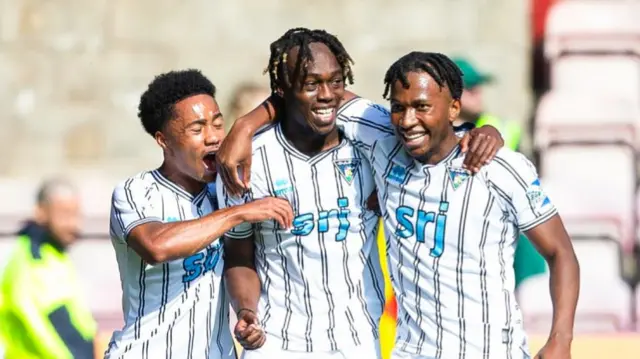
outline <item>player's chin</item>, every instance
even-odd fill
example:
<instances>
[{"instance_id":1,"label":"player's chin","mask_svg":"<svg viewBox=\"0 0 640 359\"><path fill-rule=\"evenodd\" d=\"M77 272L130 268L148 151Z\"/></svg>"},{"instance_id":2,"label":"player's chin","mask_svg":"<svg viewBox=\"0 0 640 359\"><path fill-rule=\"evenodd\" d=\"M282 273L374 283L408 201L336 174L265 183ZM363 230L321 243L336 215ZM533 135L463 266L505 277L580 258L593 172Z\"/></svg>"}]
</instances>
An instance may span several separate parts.
<instances>
[{"instance_id":1,"label":"player's chin","mask_svg":"<svg viewBox=\"0 0 640 359\"><path fill-rule=\"evenodd\" d=\"M217 172L215 171L205 171L205 172L202 177L202 182L206 183L210 183L215 181L217 177Z\"/></svg>"},{"instance_id":2,"label":"player's chin","mask_svg":"<svg viewBox=\"0 0 640 359\"><path fill-rule=\"evenodd\" d=\"M311 124L314 133L318 135L324 136L328 135L335 129L336 125L335 116L332 120L324 121L312 121Z\"/></svg>"},{"instance_id":3,"label":"player's chin","mask_svg":"<svg viewBox=\"0 0 640 359\"><path fill-rule=\"evenodd\" d=\"M424 156L428 153L429 146L429 142L428 140L420 143L410 143L404 142L404 147L407 152L414 158L420 158Z\"/></svg>"}]
</instances>

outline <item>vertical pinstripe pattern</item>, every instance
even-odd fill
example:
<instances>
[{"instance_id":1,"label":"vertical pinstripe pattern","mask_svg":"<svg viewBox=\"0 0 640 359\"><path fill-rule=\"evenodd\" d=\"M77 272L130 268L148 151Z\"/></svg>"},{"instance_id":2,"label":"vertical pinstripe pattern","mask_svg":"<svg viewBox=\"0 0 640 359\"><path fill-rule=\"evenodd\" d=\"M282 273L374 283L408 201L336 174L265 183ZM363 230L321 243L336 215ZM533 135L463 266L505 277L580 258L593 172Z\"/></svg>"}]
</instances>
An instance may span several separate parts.
<instances>
[{"instance_id":1,"label":"vertical pinstripe pattern","mask_svg":"<svg viewBox=\"0 0 640 359\"><path fill-rule=\"evenodd\" d=\"M358 162L361 158L353 143L343 140L338 146L312 156L302 153L289 144L278 124L254 138L251 193L254 199L275 196L287 199L291 204L297 219L292 233L275 227L270 220L254 226L256 242L256 265L262 284L262 290L259 309L263 325L271 340L281 341L283 350L308 352L329 351L357 345L375 346L378 335L378 322L383 306L384 294L380 284L372 281L381 277L379 264L370 257L370 250L375 244L375 230L377 222L374 212L361 208L374 188L369 164ZM248 199L230 198L226 205L242 203ZM229 233L247 233L247 227L240 226ZM348 170L338 164L354 165Z\"/></svg>"},{"instance_id":2,"label":"vertical pinstripe pattern","mask_svg":"<svg viewBox=\"0 0 640 359\"><path fill-rule=\"evenodd\" d=\"M289 273L289 258L287 258L282 250L282 236L278 231L275 222L273 225L273 233L276 239L276 249L280 258L281 265L284 271L285 291L284 295L285 299L285 306L286 314L284 320L284 324L281 330L282 339L283 339L282 347L284 350L288 350L289 342L289 333L287 327L293 313L291 297L292 293L292 288L291 277ZM266 177L266 183L271 193L275 193L274 182L268 160L265 159L263 163Z\"/></svg>"},{"instance_id":3,"label":"vertical pinstripe pattern","mask_svg":"<svg viewBox=\"0 0 640 359\"><path fill-rule=\"evenodd\" d=\"M301 236L296 236L295 239L297 246L297 264L300 269L300 281L302 282L303 286L304 310L307 317L307 322L304 335L305 335L306 347L307 352L313 352L313 346L311 334L313 323L313 313L310 296L310 290L309 283L306 277L304 269L304 249ZM292 158L288 153L284 153L285 162L290 183L294 184L297 183ZM293 199L292 206L295 214L300 212L300 195L297 186L293 186ZM290 321L283 330L288 332Z\"/></svg>"},{"instance_id":4,"label":"vertical pinstripe pattern","mask_svg":"<svg viewBox=\"0 0 640 359\"><path fill-rule=\"evenodd\" d=\"M110 230L118 264L123 278L123 301L125 324L123 329L114 333L104 358L169 358L173 359L202 358L210 359L233 358L232 352L233 344L227 322L218 324L218 342L211 340L215 318L219 311L229 314L219 306L229 305L215 300L216 290L221 284L222 266L221 260L211 272L205 266L205 257L213 251L211 246L198 253L201 257L190 262L189 266L200 266L201 274L187 284L183 284L187 263L182 259L151 266L146 264L126 243L128 232L142 223L196 219L209 213L214 209L211 197L206 201L208 194L205 190L194 196L171 183L157 171L142 173L124 181L114 189ZM209 291L209 295L202 295L204 287Z\"/></svg>"},{"instance_id":5,"label":"vertical pinstripe pattern","mask_svg":"<svg viewBox=\"0 0 640 359\"><path fill-rule=\"evenodd\" d=\"M420 259L419 248L422 244L420 242L416 241L413 248L414 258L412 265L415 268L412 280L415 284L414 292L418 293L417 298L416 306L418 317L418 326L420 327L422 320L422 310L420 302L423 295L422 291L419 285L419 270L418 266ZM429 187L431 179L428 169L424 167L423 171L425 178L424 184L419 193L419 200L417 208L423 211L426 201L426 191ZM422 346L426 338L425 332L421 332L417 343L418 351L422 351ZM405 344L406 345L410 340L410 335Z\"/></svg>"},{"instance_id":6,"label":"vertical pinstripe pattern","mask_svg":"<svg viewBox=\"0 0 640 359\"><path fill-rule=\"evenodd\" d=\"M334 333L336 324L335 317L335 304L329 282L329 273L327 255L327 251L325 245L325 233L318 233L319 254L321 266L322 283L329 307L328 316L329 325L327 334L330 345L331 351L337 350L337 345ZM324 210L320 201L321 201L320 185L318 179L318 171L315 165L311 167L315 205L318 213Z\"/></svg>"},{"instance_id":7,"label":"vertical pinstripe pattern","mask_svg":"<svg viewBox=\"0 0 640 359\"><path fill-rule=\"evenodd\" d=\"M464 285L463 280L464 258L464 251L463 251L466 234L467 218L467 214L469 210L469 206L470 196L474 181L474 178L469 178L466 182L464 196L462 204L462 211L458 231L458 245L456 269L456 281L458 296L459 338L460 338L459 347L459 352L458 359L464 359L466 356L466 331L465 310L464 303L465 305Z\"/></svg>"},{"instance_id":8,"label":"vertical pinstripe pattern","mask_svg":"<svg viewBox=\"0 0 640 359\"><path fill-rule=\"evenodd\" d=\"M415 161L404 151L398 151L399 143L394 137L376 142L372 147L373 170L384 208L382 212L387 234L388 259L390 263L390 275L398 301L398 333L400 337L395 350L406 354L437 358L511 358L529 355L520 343L526 341L513 291L514 276L510 264L513 258L513 249L520 229L532 228L554 216L556 212L549 199L544 197L537 174L522 156L502 149L495 160L478 175L472 177L460 171L464 157L456 152L439 163L411 168ZM420 215L435 213L442 202L448 203L445 220L430 222L425 238L432 241L437 233L444 233L444 248L437 258L429 255L430 245L415 246L418 219ZM399 236L393 234L398 227L410 229ZM395 212L401 205L415 212Z\"/></svg>"},{"instance_id":9,"label":"vertical pinstripe pattern","mask_svg":"<svg viewBox=\"0 0 640 359\"><path fill-rule=\"evenodd\" d=\"M489 195L489 199L483 213L484 221L483 220L481 239L479 243L480 264L480 293L482 310L483 332L483 359L489 359L491 351L490 348L490 334L491 336L489 321L489 306L487 286L487 269L486 252L485 247L487 243L488 228L490 224L489 217L489 213L490 213L495 201L495 197Z\"/></svg>"}]
</instances>

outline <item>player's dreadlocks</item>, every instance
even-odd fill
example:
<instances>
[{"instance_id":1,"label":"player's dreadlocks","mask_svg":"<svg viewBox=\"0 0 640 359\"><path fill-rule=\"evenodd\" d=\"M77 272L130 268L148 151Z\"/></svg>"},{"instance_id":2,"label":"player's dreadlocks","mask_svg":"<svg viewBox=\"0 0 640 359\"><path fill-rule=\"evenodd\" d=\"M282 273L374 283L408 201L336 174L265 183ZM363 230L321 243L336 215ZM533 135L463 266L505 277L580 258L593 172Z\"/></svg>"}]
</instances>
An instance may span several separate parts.
<instances>
[{"instance_id":1,"label":"player's dreadlocks","mask_svg":"<svg viewBox=\"0 0 640 359\"><path fill-rule=\"evenodd\" d=\"M279 89L291 88L293 81L297 80L302 81L304 77L304 71L313 58L308 44L316 42L325 44L332 52L335 56L343 71L343 75L349 84L353 84L353 73L351 67L353 61L341 43L334 35L330 34L323 30L312 30L305 28L295 28L288 31L277 40L270 45L270 56L268 65L264 72L269 73L272 93ZM298 60L295 66L294 78L290 80L287 68L287 55L290 50L295 47L299 47Z\"/></svg>"},{"instance_id":2,"label":"player's dreadlocks","mask_svg":"<svg viewBox=\"0 0 640 359\"><path fill-rule=\"evenodd\" d=\"M385 87L383 95L383 98L387 99L391 88L396 81L400 81L404 88L409 88L409 83L407 77L408 72L426 72L432 77L441 88L446 85L450 92L453 99L460 100L463 89L462 72L458 67L450 58L443 54L430 52L420 52L414 51L398 59L387 71L384 78Z\"/></svg>"},{"instance_id":3,"label":"player's dreadlocks","mask_svg":"<svg viewBox=\"0 0 640 359\"><path fill-rule=\"evenodd\" d=\"M199 70L191 69L186 70L168 72L155 77L141 97L138 109L139 111L138 115L146 132L153 136L156 132L161 130L174 115L174 105L178 102L189 97L202 94L206 94L215 97L216 89L214 85Z\"/></svg>"}]
</instances>

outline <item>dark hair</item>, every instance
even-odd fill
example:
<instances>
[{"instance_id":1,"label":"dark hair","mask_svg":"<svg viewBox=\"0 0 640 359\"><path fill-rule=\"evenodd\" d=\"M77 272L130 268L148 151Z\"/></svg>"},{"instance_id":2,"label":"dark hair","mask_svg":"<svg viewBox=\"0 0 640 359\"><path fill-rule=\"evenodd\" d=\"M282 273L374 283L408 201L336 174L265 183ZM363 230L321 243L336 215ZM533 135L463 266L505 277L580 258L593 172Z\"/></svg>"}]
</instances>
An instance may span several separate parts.
<instances>
[{"instance_id":1,"label":"dark hair","mask_svg":"<svg viewBox=\"0 0 640 359\"><path fill-rule=\"evenodd\" d=\"M278 88L290 88L295 80L300 79L306 66L314 60L308 44L317 42L325 44L335 56L343 71L343 74L349 85L354 83L352 70L351 66L354 62L340 41L334 35L330 34L323 30L312 30L305 28L295 28L289 30L277 40L270 45L270 56L268 65L264 72L269 73L271 89L274 94ZM287 53L295 47L299 47L298 60L295 69L294 79L290 79L287 69Z\"/></svg>"},{"instance_id":2,"label":"dark hair","mask_svg":"<svg viewBox=\"0 0 640 359\"><path fill-rule=\"evenodd\" d=\"M400 81L404 88L409 88L409 83L407 77L408 72L426 72L432 77L441 88L446 85L450 92L453 99L460 100L463 89L462 72L454 62L444 54L431 52L420 52L414 51L402 57L392 64L385 74L384 80L385 86L383 98L387 99L391 88L396 81Z\"/></svg>"},{"instance_id":3,"label":"dark hair","mask_svg":"<svg viewBox=\"0 0 640 359\"><path fill-rule=\"evenodd\" d=\"M206 94L215 97L216 89L212 82L203 75L199 70L192 69L177 71L171 71L155 77L141 97L138 109L139 111L138 115L146 132L153 136L158 131L162 130L166 124L174 115L174 105L178 102L189 97L202 94Z\"/></svg>"}]
</instances>

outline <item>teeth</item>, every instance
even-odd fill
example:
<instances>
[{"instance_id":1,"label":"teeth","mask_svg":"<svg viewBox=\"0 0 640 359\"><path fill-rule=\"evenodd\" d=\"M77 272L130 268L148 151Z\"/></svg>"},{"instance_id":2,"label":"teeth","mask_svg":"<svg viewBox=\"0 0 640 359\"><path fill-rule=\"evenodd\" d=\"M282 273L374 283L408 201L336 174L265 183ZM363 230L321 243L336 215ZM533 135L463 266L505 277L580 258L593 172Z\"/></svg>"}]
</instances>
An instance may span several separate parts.
<instances>
[{"instance_id":1,"label":"teeth","mask_svg":"<svg viewBox=\"0 0 640 359\"><path fill-rule=\"evenodd\" d=\"M315 113L322 116L327 116L332 114L333 110L334 109L318 109L314 110Z\"/></svg>"},{"instance_id":2,"label":"teeth","mask_svg":"<svg viewBox=\"0 0 640 359\"><path fill-rule=\"evenodd\" d=\"M424 136L424 133L419 133L417 134L405 135L405 138L412 140L417 139Z\"/></svg>"}]
</instances>

